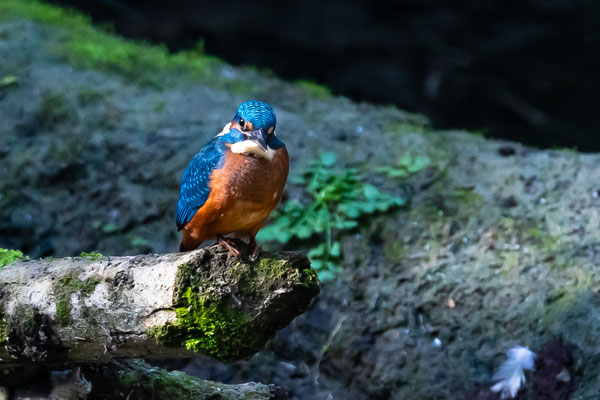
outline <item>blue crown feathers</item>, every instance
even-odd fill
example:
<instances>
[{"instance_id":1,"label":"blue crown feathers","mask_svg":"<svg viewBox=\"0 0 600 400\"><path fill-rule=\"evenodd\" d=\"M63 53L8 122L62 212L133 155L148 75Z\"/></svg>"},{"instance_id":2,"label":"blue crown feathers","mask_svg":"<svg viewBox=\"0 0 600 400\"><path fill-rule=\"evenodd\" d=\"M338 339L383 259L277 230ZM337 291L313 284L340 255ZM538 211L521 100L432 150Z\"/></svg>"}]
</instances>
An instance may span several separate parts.
<instances>
[{"instance_id":1,"label":"blue crown feathers","mask_svg":"<svg viewBox=\"0 0 600 400\"><path fill-rule=\"evenodd\" d=\"M274 111L270 105L262 101L252 100L241 104L237 111L236 115L251 123L252 123L254 129L267 128L276 125L276 117Z\"/></svg>"}]
</instances>

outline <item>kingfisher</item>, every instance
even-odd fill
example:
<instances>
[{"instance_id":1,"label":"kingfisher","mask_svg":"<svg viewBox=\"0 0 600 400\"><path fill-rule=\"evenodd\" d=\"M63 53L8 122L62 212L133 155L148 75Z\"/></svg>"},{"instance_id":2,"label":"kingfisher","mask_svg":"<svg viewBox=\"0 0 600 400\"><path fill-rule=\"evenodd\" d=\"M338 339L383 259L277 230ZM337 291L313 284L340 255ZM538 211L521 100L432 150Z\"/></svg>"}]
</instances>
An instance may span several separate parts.
<instances>
[{"instance_id":1,"label":"kingfisher","mask_svg":"<svg viewBox=\"0 0 600 400\"><path fill-rule=\"evenodd\" d=\"M194 156L182 175L181 186L176 215L176 225L183 234L180 251L189 251L198 247L202 242L214 238L237 258L241 254L227 234L240 238L248 238L252 249L251 260L256 260L260 250L255 238L271 212L280 201L289 171L289 155L285 145L276 135L276 116L271 106L262 101L252 100L240 105L232 120Z\"/></svg>"}]
</instances>

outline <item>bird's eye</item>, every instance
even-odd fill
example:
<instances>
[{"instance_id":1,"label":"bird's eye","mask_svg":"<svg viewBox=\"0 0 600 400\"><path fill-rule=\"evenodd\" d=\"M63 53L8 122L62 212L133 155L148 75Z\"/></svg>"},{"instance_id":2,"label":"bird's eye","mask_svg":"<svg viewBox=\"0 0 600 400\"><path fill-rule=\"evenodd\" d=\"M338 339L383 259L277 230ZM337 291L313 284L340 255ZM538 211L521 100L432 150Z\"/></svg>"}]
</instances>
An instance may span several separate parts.
<instances>
[{"instance_id":1,"label":"bird's eye","mask_svg":"<svg viewBox=\"0 0 600 400\"><path fill-rule=\"evenodd\" d=\"M242 129L245 129L245 125L246 123L244 119L243 118L239 118L239 124Z\"/></svg>"}]
</instances>

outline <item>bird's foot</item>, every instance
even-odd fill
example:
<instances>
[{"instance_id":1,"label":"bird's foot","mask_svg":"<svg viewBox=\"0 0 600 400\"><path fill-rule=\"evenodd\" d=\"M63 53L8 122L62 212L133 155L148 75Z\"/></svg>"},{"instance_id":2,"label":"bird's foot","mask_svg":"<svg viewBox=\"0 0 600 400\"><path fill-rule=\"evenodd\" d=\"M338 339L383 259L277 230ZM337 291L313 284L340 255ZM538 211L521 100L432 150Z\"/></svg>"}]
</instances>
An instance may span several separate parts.
<instances>
[{"instance_id":1,"label":"bird's foot","mask_svg":"<svg viewBox=\"0 0 600 400\"><path fill-rule=\"evenodd\" d=\"M237 250L233 242L229 239L221 235L217 235L217 242L227 248L230 254L232 254L234 257L239 258L240 254L239 250Z\"/></svg>"},{"instance_id":2,"label":"bird's foot","mask_svg":"<svg viewBox=\"0 0 600 400\"><path fill-rule=\"evenodd\" d=\"M249 244L253 247L252 253L250 257L250 261L254 262L258 257L259 254L261 250L256 241L255 237L251 237L250 240Z\"/></svg>"}]
</instances>

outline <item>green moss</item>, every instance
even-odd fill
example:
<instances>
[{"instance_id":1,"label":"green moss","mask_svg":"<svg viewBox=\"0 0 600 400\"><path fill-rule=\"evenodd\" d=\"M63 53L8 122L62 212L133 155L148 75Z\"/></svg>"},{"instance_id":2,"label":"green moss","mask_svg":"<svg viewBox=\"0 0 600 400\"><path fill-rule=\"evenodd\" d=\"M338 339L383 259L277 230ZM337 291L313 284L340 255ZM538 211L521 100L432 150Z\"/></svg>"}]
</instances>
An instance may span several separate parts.
<instances>
[{"instance_id":1,"label":"green moss","mask_svg":"<svg viewBox=\"0 0 600 400\"><path fill-rule=\"evenodd\" d=\"M19 250L15 250L0 248L0 268L2 268L11 263L24 259L23 253Z\"/></svg>"},{"instance_id":2,"label":"green moss","mask_svg":"<svg viewBox=\"0 0 600 400\"><path fill-rule=\"evenodd\" d=\"M315 269L310 268L306 268L301 271L301 273L297 270L299 276L298 283L299 284L303 286L309 287L319 283L319 278L317 273Z\"/></svg>"},{"instance_id":3,"label":"green moss","mask_svg":"<svg viewBox=\"0 0 600 400\"><path fill-rule=\"evenodd\" d=\"M581 268L576 268L571 271L575 276L575 280L564 286L558 289L548 297L542 310L532 310L531 314L534 320L539 321L543 327L550 329L554 328L556 331L560 331L560 327L564 325L565 321L574 310L582 306L588 310L583 313L592 315L596 313L595 302L589 299L580 303L580 299L590 297L594 294L589 288L594 286L593 276L587 271ZM539 312L542 312L542 316L538 317Z\"/></svg>"},{"instance_id":4,"label":"green moss","mask_svg":"<svg viewBox=\"0 0 600 400\"><path fill-rule=\"evenodd\" d=\"M94 89L84 87L78 90L77 98L80 105L84 106L99 102L105 99L105 94Z\"/></svg>"},{"instance_id":5,"label":"green moss","mask_svg":"<svg viewBox=\"0 0 600 400\"><path fill-rule=\"evenodd\" d=\"M9 336L11 332L11 322L10 317L7 316L0 312L0 344L7 343Z\"/></svg>"},{"instance_id":6,"label":"green moss","mask_svg":"<svg viewBox=\"0 0 600 400\"><path fill-rule=\"evenodd\" d=\"M194 385L195 379L188 374L177 372L170 372L161 369L153 368L147 373L137 370L129 370L124 372L121 376L120 383L124 388L132 390L135 389L144 391L150 394L150 398L163 399L192 399L195 394Z\"/></svg>"},{"instance_id":7,"label":"green moss","mask_svg":"<svg viewBox=\"0 0 600 400\"><path fill-rule=\"evenodd\" d=\"M70 299L60 298L62 299L57 299L56 304L56 312L57 320L61 326L67 326L71 321L70 311L71 309Z\"/></svg>"},{"instance_id":8,"label":"green moss","mask_svg":"<svg viewBox=\"0 0 600 400\"><path fill-rule=\"evenodd\" d=\"M480 194L476 192L474 187L456 187L448 193L452 197L457 200L461 207L469 211L475 209L480 209L484 202L484 197Z\"/></svg>"},{"instance_id":9,"label":"green moss","mask_svg":"<svg viewBox=\"0 0 600 400\"><path fill-rule=\"evenodd\" d=\"M384 131L399 135L411 133L425 134L431 131L431 129L427 127L427 125L409 123L405 122L401 122L395 123L388 124L384 127Z\"/></svg>"},{"instance_id":10,"label":"green moss","mask_svg":"<svg viewBox=\"0 0 600 400\"><path fill-rule=\"evenodd\" d=\"M332 96L331 90L327 87L316 83L311 81L303 80L299 80L294 82L297 86L304 90L309 96L319 99L325 99Z\"/></svg>"},{"instance_id":11,"label":"green moss","mask_svg":"<svg viewBox=\"0 0 600 400\"><path fill-rule=\"evenodd\" d=\"M531 239L539 244L546 252L551 253L556 252L560 246L559 245L559 237L553 236L537 227L533 226L524 231L524 235L526 239Z\"/></svg>"},{"instance_id":12,"label":"green moss","mask_svg":"<svg viewBox=\"0 0 600 400\"><path fill-rule=\"evenodd\" d=\"M319 284L319 278L317 272L311 268L299 269L291 268L288 261L280 259L272 258L267 255L260 258L259 261L251 266L245 265L240 265L232 272L231 279L237 279L240 292L248 296L254 297L258 297L270 290L276 281L286 278L292 280L295 285L309 287L314 286Z\"/></svg>"},{"instance_id":13,"label":"green moss","mask_svg":"<svg viewBox=\"0 0 600 400\"><path fill-rule=\"evenodd\" d=\"M221 360L226 360L234 357L231 353L235 349L244 348L250 343L246 343L246 331L249 322L244 312L233 305L215 301L210 295L204 293L205 277L203 273L187 263L179 266L176 287L175 296L177 303L175 309L177 319L175 323L169 324L149 329L148 334L156 338L159 343L168 345L183 346L190 350L210 355Z\"/></svg>"},{"instance_id":14,"label":"green moss","mask_svg":"<svg viewBox=\"0 0 600 400\"><path fill-rule=\"evenodd\" d=\"M447 169L442 169L440 176L425 198L422 203L423 208L419 210L419 214L425 216L430 222L446 220L451 217L455 220L462 218L467 219L476 214L476 211L481 209L485 203L484 197L480 194L476 192L475 187L471 187L457 186L452 180L447 177Z\"/></svg>"},{"instance_id":15,"label":"green moss","mask_svg":"<svg viewBox=\"0 0 600 400\"><path fill-rule=\"evenodd\" d=\"M289 267L285 261L286 260L280 260L268 257L264 257L259 260L259 262L256 267L256 271L270 281L275 280L281 278L288 270L289 272Z\"/></svg>"},{"instance_id":16,"label":"green moss","mask_svg":"<svg viewBox=\"0 0 600 400\"><path fill-rule=\"evenodd\" d=\"M164 111L166 106L166 105L165 101L161 100L160 100L156 102L153 108L153 111L157 113L160 113Z\"/></svg>"},{"instance_id":17,"label":"green moss","mask_svg":"<svg viewBox=\"0 0 600 400\"><path fill-rule=\"evenodd\" d=\"M268 386L253 383L244 385L243 388L210 381L205 381L191 376L181 371L173 371L169 372L163 369L152 367L139 360L131 363L123 369L123 373L118 374L120 385L127 390L135 391L135 397L150 399L178 399L182 400L203 399L236 399L255 400L272 398Z\"/></svg>"},{"instance_id":18,"label":"green moss","mask_svg":"<svg viewBox=\"0 0 600 400\"><path fill-rule=\"evenodd\" d=\"M181 325L187 332L185 343L187 349L212 355L218 358L226 358L230 346L237 348L243 345L240 341L245 340L248 321L244 312L236 308L211 301L210 297L201 296L189 287L184 294L184 306L176 309L177 317Z\"/></svg>"},{"instance_id":19,"label":"green moss","mask_svg":"<svg viewBox=\"0 0 600 400\"><path fill-rule=\"evenodd\" d=\"M236 358L232 352L252 346L251 342L256 341L253 335L246 335L249 322L245 313L240 309L232 305L214 301L210 296L199 293L198 288L188 287L184 292L175 310L177 318L176 323L153 328L149 331L150 335L156 338L159 343L170 345L184 345L187 349L209 355L221 360Z\"/></svg>"},{"instance_id":20,"label":"green moss","mask_svg":"<svg viewBox=\"0 0 600 400\"><path fill-rule=\"evenodd\" d=\"M60 93L55 93L51 94L47 93L43 95L43 96L37 112L36 117L40 126L46 129L51 129L59 123L69 118L71 112L64 94Z\"/></svg>"},{"instance_id":21,"label":"green moss","mask_svg":"<svg viewBox=\"0 0 600 400\"><path fill-rule=\"evenodd\" d=\"M69 31L57 51L74 65L84 68L103 70L109 72L115 72L145 83L150 83L158 81L157 75L163 72L185 72L195 77L208 77L211 67L220 63L216 58L203 54L200 49L171 54L166 47L132 42L101 30L92 26L90 18L70 10L31 0L5 0L0 3L0 20L24 18L40 23L56 26Z\"/></svg>"},{"instance_id":22,"label":"green moss","mask_svg":"<svg viewBox=\"0 0 600 400\"><path fill-rule=\"evenodd\" d=\"M215 287L215 282L209 282L208 272L187 264L181 264L177 275L174 295L176 303L174 310L176 314L175 322L151 328L148 333L162 345L184 346L189 350L210 355L224 362L249 356L261 348L274 332L266 321L257 326L255 321L250 320L247 312L232 300L230 301L219 298L207 291L207 287ZM239 293L249 299L266 297L264 293L270 291L278 280L289 280L295 285L310 287L318 287L318 277L312 268L296 269L289 267L289 261L276 259L264 252L262 259L254 264L238 263L226 272L226 276L218 278L237 284Z\"/></svg>"},{"instance_id":23,"label":"green moss","mask_svg":"<svg viewBox=\"0 0 600 400\"><path fill-rule=\"evenodd\" d=\"M88 296L93 292L96 286L100 281L96 279L90 279L83 281L71 275L66 275L58 280L57 284L54 288L54 292L56 304L56 310L57 320L61 326L65 326L71 323L71 311L72 307L71 300L71 295L74 293L79 293L83 296Z\"/></svg>"},{"instance_id":24,"label":"green moss","mask_svg":"<svg viewBox=\"0 0 600 400\"><path fill-rule=\"evenodd\" d=\"M401 260L404 254L404 247L399 241L395 240L391 240L386 238L384 246L384 253L386 261L391 264L395 264Z\"/></svg>"},{"instance_id":25,"label":"green moss","mask_svg":"<svg viewBox=\"0 0 600 400\"><path fill-rule=\"evenodd\" d=\"M420 114L408 113L404 113L404 117L401 121L395 120L382 121L382 131L395 135L401 135L413 133L426 134L424 133L435 132L431 127L430 121L424 116Z\"/></svg>"},{"instance_id":26,"label":"green moss","mask_svg":"<svg viewBox=\"0 0 600 400\"><path fill-rule=\"evenodd\" d=\"M37 319L39 312L35 308L28 306L24 306L19 310L19 314L24 316L23 321L23 326L26 331L31 331L36 325Z\"/></svg>"},{"instance_id":27,"label":"green moss","mask_svg":"<svg viewBox=\"0 0 600 400\"><path fill-rule=\"evenodd\" d=\"M100 252L94 251L90 252L83 252L79 255L83 258L86 258L92 260L98 260L102 258L104 256Z\"/></svg>"}]
</instances>

